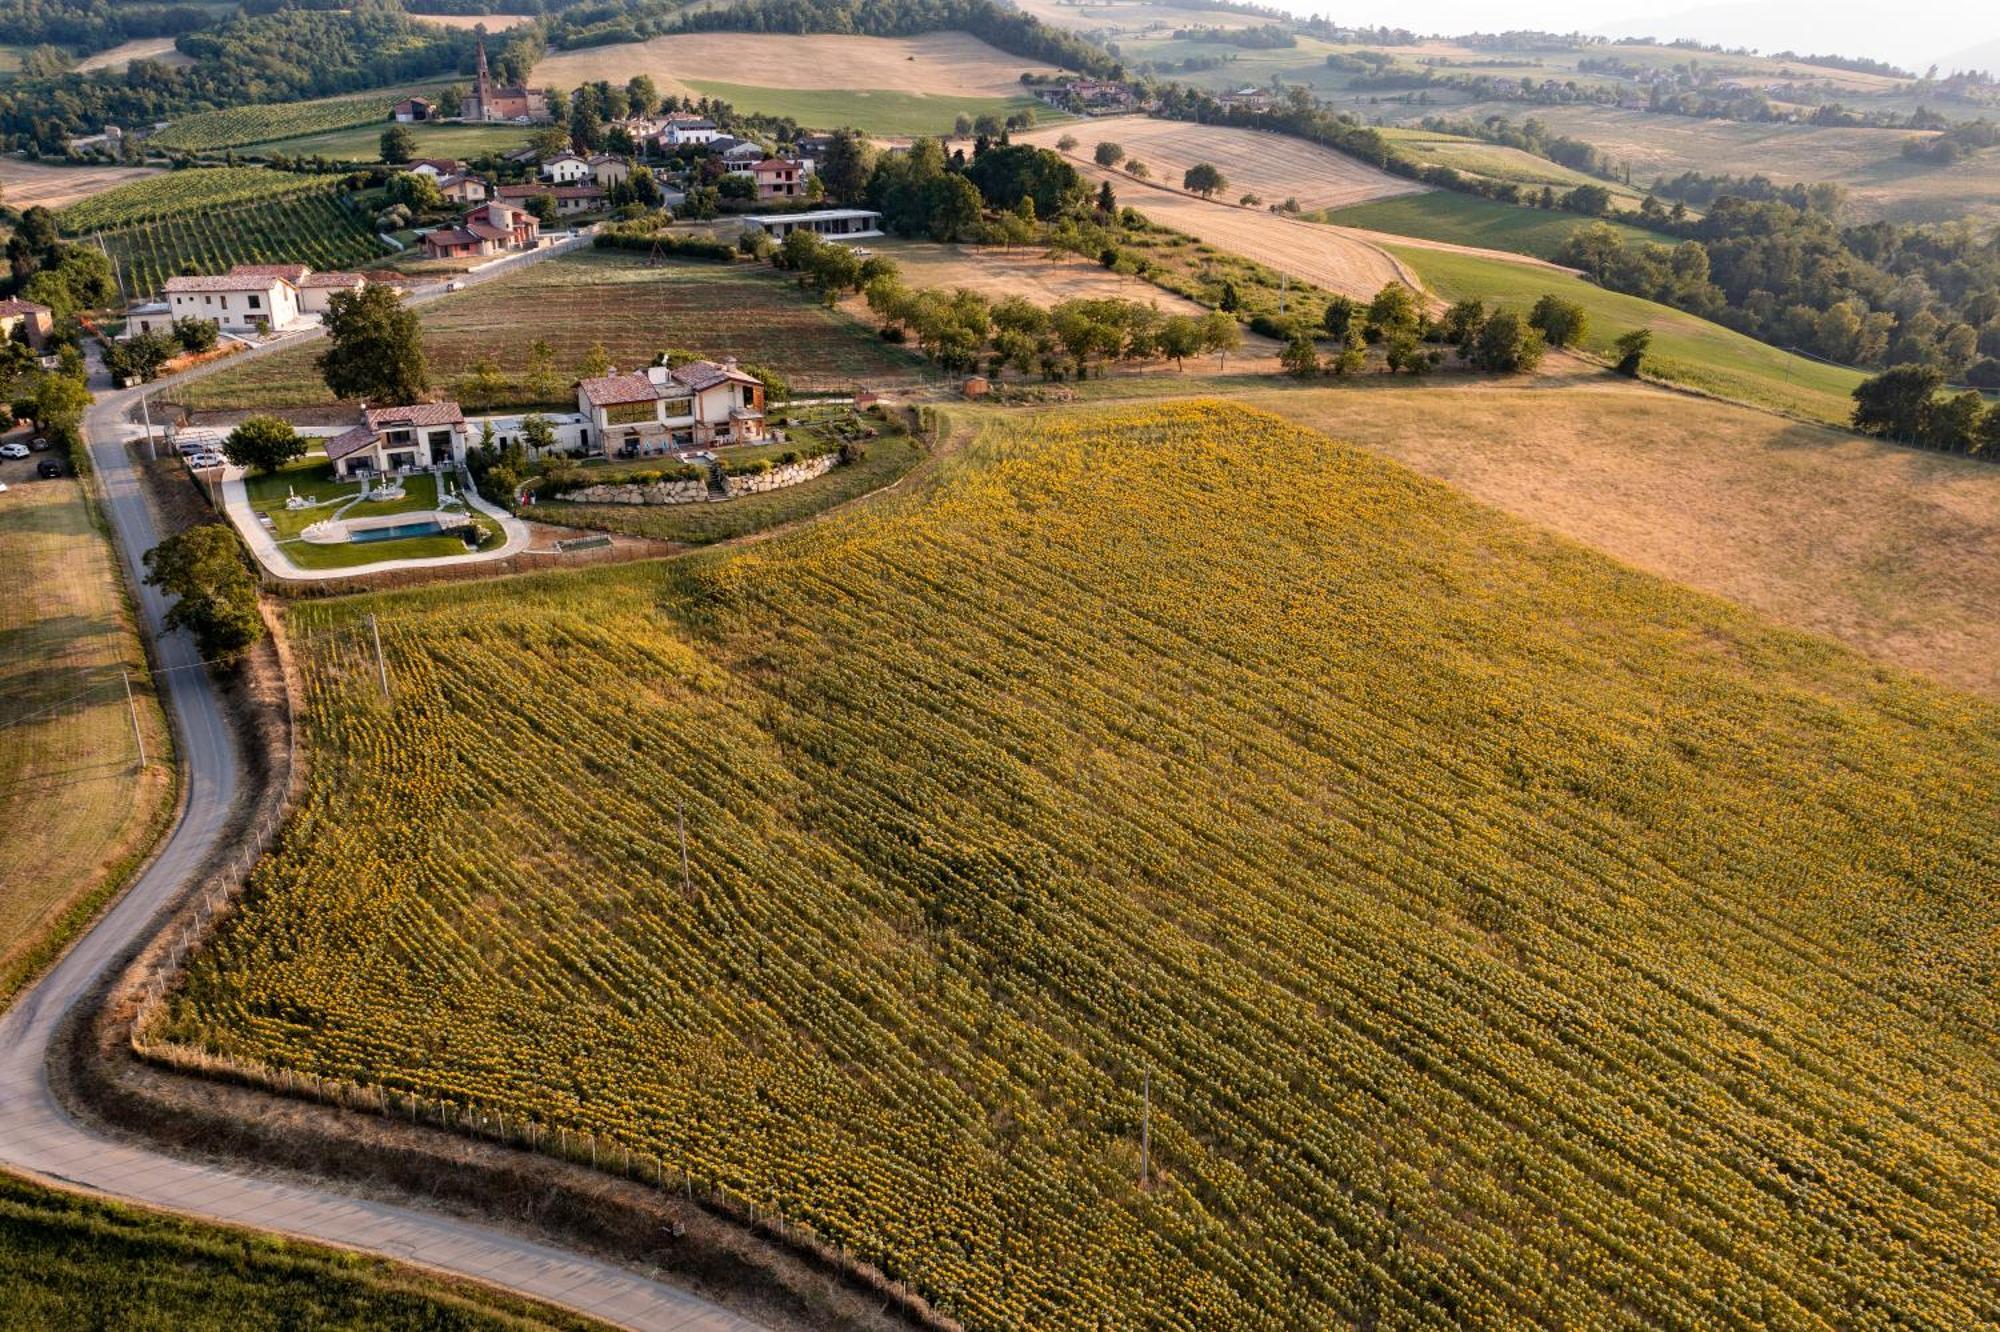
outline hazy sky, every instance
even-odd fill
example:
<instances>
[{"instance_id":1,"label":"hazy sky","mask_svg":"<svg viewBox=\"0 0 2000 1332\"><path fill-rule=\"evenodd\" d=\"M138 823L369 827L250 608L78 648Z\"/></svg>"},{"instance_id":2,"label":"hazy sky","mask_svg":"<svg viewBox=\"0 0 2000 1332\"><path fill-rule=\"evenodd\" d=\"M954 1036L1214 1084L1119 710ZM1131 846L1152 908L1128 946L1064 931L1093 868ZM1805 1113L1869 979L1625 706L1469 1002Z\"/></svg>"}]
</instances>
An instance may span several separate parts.
<instances>
[{"instance_id":1,"label":"hazy sky","mask_svg":"<svg viewBox=\"0 0 2000 1332\"><path fill-rule=\"evenodd\" d=\"M1866 55L1917 67L1980 44L2000 41L2000 3L1959 0L1873 0L1737 0L1733 3L1701 3L1688 0L1427 0L1419 5L1397 0L1344 0L1321 4L1310 0L1269 0L1277 6L1301 14L1324 13L1343 23L1400 26L1423 32L1453 33L1521 28L1674 38L1685 36L1760 49Z\"/></svg>"}]
</instances>

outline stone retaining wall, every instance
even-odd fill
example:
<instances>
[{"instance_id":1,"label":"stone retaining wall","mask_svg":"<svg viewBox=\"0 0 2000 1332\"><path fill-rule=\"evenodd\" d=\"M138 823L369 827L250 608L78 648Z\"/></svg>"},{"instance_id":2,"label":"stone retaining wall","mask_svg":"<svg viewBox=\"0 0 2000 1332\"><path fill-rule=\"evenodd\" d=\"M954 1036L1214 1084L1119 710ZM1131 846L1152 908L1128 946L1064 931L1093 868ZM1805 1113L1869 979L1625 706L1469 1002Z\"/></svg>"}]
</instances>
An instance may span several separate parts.
<instances>
[{"instance_id":1,"label":"stone retaining wall","mask_svg":"<svg viewBox=\"0 0 2000 1332\"><path fill-rule=\"evenodd\" d=\"M704 480L663 481L646 484L624 484L608 483L590 486L559 496L560 501L585 504L652 505L684 504L727 499L784 488L824 476L840 463L839 453L832 452L791 464L775 466L766 472L725 477L726 495L712 495Z\"/></svg>"},{"instance_id":2,"label":"stone retaining wall","mask_svg":"<svg viewBox=\"0 0 2000 1332\"><path fill-rule=\"evenodd\" d=\"M729 498L783 488L821 477L840 464L840 455L834 452L803 460L797 463L774 467L768 472L725 477L725 483Z\"/></svg>"}]
</instances>

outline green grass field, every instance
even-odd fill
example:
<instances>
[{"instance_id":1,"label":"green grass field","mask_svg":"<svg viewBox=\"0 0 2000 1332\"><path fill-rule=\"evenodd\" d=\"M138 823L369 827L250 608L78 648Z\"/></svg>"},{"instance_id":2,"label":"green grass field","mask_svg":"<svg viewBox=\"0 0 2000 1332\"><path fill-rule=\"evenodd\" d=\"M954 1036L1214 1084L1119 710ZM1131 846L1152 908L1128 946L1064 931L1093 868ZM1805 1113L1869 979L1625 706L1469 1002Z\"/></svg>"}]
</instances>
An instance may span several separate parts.
<instances>
[{"instance_id":1,"label":"green grass field","mask_svg":"<svg viewBox=\"0 0 2000 1332\"><path fill-rule=\"evenodd\" d=\"M2000 995L1993 913L2000 711L1626 566L1279 418L1213 401L1136 409L953 410L973 433L916 483L763 542L660 562L292 606L310 783L289 831L172 1002L160 1034L218 1053L441 1099L630 1148L637 1168L801 1223L920 1290L967 1328L1665 1327L1886 1325L1972 1327L2000 1300L2000 1253L1982 1237L2000 1200ZM379 622L392 699L375 676L368 616Z\"/></svg>"},{"instance_id":2,"label":"green grass field","mask_svg":"<svg viewBox=\"0 0 2000 1332\"><path fill-rule=\"evenodd\" d=\"M407 125L416 142L416 156L469 160L488 154L502 153L524 146L536 127L515 125L467 125L433 123ZM283 154L292 157L323 156L332 160L370 163L380 161L380 136L390 125L386 119L305 136L256 142L241 149L251 155Z\"/></svg>"},{"instance_id":3,"label":"green grass field","mask_svg":"<svg viewBox=\"0 0 2000 1332\"><path fill-rule=\"evenodd\" d=\"M0 1326L46 1332L115 1328L183 1332L237 1332L252 1328L309 1328L321 1332L531 1332L534 1328L587 1332L602 1325L549 1307L369 1258L231 1228L216 1227L44 1188L0 1171Z\"/></svg>"},{"instance_id":4,"label":"green grass field","mask_svg":"<svg viewBox=\"0 0 2000 1332\"><path fill-rule=\"evenodd\" d=\"M872 90L795 90L689 79L685 82L704 95L728 102L735 110L792 118L806 128L827 129L850 127L866 133L889 135L925 135L951 132L956 116L996 115L1004 120L1007 115L1029 110L1038 124L1065 124L1074 118L1026 96L1008 98L960 97L903 92L892 89Z\"/></svg>"},{"instance_id":5,"label":"green grass field","mask_svg":"<svg viewBox=\"0 0 2000 1332\"><path fill-rule=\"evenodd\" d=\"M211 152L367 125L387 126L394 101L413 93L432 92L446 80L429 81L362 94L275 104L262 103L231 107L180 117L150 141L154 146L177 151Z\"/></svg>"},{"instance_id":6,"label":"green grass field","mask_svg":"<svg viewBox=\"0 0 2000 1332\"><path fill-rule=\"evenodd\" d=\"M521 272L422 306L426 343L434 379L447 391L455 390L483 356L495 360L505 379L499 398L484 401L493 408L573 405L572 385L591 347L601 342L614 364L630 369L670 347L773 366L797 388L834 390L920 378L925 365L914 353L883 343L870 328L812 301L774 271L754 266L674 261L651 267L645 254L590 250L546 261ZM334 401L314 369L315 350L301 346L169 391L175 400L197 409L241 409L322 405ZM554 354L550 384L538 388L528 377L532 347L537 340L548 342Z\"/></svg>"},{"instance_id":7,"label":"green grass field","mask_svg":"<svg viewBox=\"0 0 2000 1332\"><path fill-rule=\"evenodd\" d=\"M550 522L697 545L732 539L795 522L886 486L908 473L923 456L915 442L900 432L865 443L866 455L860 462L837 467L827 475L798 485L721 502L663 506L593 505L552 502L539 506L531 515Z\"/></svg>"},{"instance_id":8,"label":"green grass field","mask_svg":"<svg viewBox=\"0 0 2000 1332\"><path fill-rule=\"evenodd\" d=\"M1449 243L1511 251L1552 260L1572 232L1594 220L1573 214L1521 207L1451 191L1439 190L1327 210L1319 216L1326 222ZM1670 239L1624 223L1610 223L1627 243L1660 242Z\"/></svg>"},{"instance_id":9,"label":"green grass field","mask_svg":"<svg viewBox=\"0 0 2000 1332\"><path fill-rule=\"evenodd\" d=\"M1451 167L1466 174L1537 189L1547 185L1560 193L1583 184L1607 188L1620 207L1637 207L1645 192L1580 172L1524 151L1479 140L1418 129L1386 127L1380 131L1401 151L1421 162Z\"/></svg>"},{"instance_id":10,"label":"green grass field","mask_svg":"<svg viewBox=\"0 0 2000 1332\"><path fill-rule=\"evenodd\" d=\"M1607 355L1619 334L1643 326L1655 334L1645 369L1648 376L1744 402L1834 424L1847 424L1853 408L1851 390L1865 378L1863 373L1810 361L1670 307L1606 290L1570 274L1538 266L1414 247L1390 246L1436 294L1447 301L1473 297L1525 311L1542 295L1550 292L1583 304L1592 316L1585 350Z\"/></svg>"},{"instance_id":11,"label":"green grass field","mask_svg":"<svg viewBox=\"0 0 2000 1332\"><path fill-rule=\"evenodd\" d=\"M307 456L270 475L248 475L244 483L252 510L271 519L270 531L284 556L299 568L313 570L345 568L386 560L452 557L468 554L464 541L454 536L420 536L373 542L318 544L298 539L305 527L332 516L342 507L338 502L304 510L287 509L286 502L291 493L324 501L349 499L360 494L360 482L335 482L331 465L321 456ZM399 500L369 500L344 514L351 519L430 511L438 507L437 482L428 474L405 478L405 496ZM485 536L482 548L492 548L504 538L498 524L475 512L470 516Z\"/></svg>"}]
</instances>

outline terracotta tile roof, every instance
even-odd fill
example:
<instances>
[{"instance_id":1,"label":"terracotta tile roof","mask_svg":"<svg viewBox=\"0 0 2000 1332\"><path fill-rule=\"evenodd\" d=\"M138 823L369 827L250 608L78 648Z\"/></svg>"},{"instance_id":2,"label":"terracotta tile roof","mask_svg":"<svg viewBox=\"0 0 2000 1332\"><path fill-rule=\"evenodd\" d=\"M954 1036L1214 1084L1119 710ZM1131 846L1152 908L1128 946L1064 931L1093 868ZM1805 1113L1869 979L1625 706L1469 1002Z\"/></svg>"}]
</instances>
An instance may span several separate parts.
<instances>
[{"instance_id":1,"label":"terracotta tile roof","mask_svg":"<svg viewBox=\"0 0 2000 1332\"><path fill-rule=\"evenodd\" d=\"M483 221L468 221L462 229L477 237L490 240L511 240L513 236L511 228L497 227Z\"/></svg>"},{"instance_id":2,"label":"terracotta tile roof","mask_svg":"<svg viewBox=\"0 0 2000 1332\"><path fill-rule=\"evenodd\" d=\"M365 281L362 274L348 272L314 272L306 275L297 285L303 289L332 288L350 288Z\"/></svg>"},{"instance_id":3,"label":"terracotta tile roof","mask_svg":"<svg viewBox=\"0 0 2000 1332\"><path fill-rule=\"evenodd\" d=\"M0 300L0 317L10 317L34 313L51 314L52 310L48 307L18 298Z\"/></svg>"},{"instance_id":4,"label":"terracotta tile roof","mask_svg":"<svg viewBox=\"0 0 2000 1332\"><path fill-rule=\"evenodd\" d=\"M392 426L427 427L462 423L465 418L458 402L446 401L365 409L363 413L367 427L376 431Z\"/></svg>"},{"instance_id":5,"label":"terracotta tile roof","mask_svg":"<svg viewBox=\"0 0 2000 1332\"><path fill-rule=\"evenodd\" d=\"M423 241L427 247L443 247L476 244L481 238L470 231L460 228L443 228L424 234Z\"/></svg>"},{"instance_id":6,"label":"terracotta tile roof","mask_svg":"<svg viewBox=\"0 0 2000 1332\"><path fill-rule=\"evenodd\" d=\"M373 444L377 435L364 424L355 426L326 442L325 451L329 460L336 462Z\"/></svg>"},{"instance_id":7,"label":"terracotta tile roof","mask_svg":"<svg viewBox=\"0 0 2000 1332\"><path fill-rule=\"evenodd\" d=\"M799 164L785 159L769 158L753 163L751 170L758 172L773 172L781 170L799 170Z\"/></svg>"},{"instance_id":8,"label":"terracotta tile roof","mask_svg":"<svg viewBox=\"0 0 2000 1332\"><path fill-rule=\"evenodd\" d=\"M216 276L181 275L167 278L162 289L167 293L265 291L276 278L268 275L229 274Z\"/></svg>"},{"instance_id":9,"label":"terracotta tile roof","mask_svg":"<svg viewBox=\"0 0 2000 1332\"><path fill-rule=\"evenodd\" d=\"M761 382L733 366L720 364L712 361L701 360L687 363L669 370L671 377L691 390L701 391L726 382L753 384Z\"/></svg>"},{"instance_id":10,"label":"terracotta tile roof","mask_svg":"<svg viewBox=\"0 0 2000 1332\"><path fill-rule=\"evenodd\" d=\"M229 271L229 276L270 277L280 278L295 285L311 270L308 265L297 263L283 264L253 265L234 265Z\"/></svg>"},{"instance_id":11,"label":"terracotta tile roof","mask_svg":"<svg viewBox=\"0 0 2000 1332\"><path fill-rule=\"evenodd\" d=\"M545 194L557 199L590 198L604 198L606 193L599 187L594 185L509 185L499 187L497 193L502 200L528 199Z\"/></svg>"},{"instance_id":12,"label":"terracotta tile roof","mask_svg":"<svg viewBox=\"0 0 2000 1332\"><path fill-rule=\"evenodd\" d=\"M580 380L580 387L587 401L592 405L598 407L653 401L659 397L658 390L646 374L642 372Z\"/></svg>"}]
</instances>

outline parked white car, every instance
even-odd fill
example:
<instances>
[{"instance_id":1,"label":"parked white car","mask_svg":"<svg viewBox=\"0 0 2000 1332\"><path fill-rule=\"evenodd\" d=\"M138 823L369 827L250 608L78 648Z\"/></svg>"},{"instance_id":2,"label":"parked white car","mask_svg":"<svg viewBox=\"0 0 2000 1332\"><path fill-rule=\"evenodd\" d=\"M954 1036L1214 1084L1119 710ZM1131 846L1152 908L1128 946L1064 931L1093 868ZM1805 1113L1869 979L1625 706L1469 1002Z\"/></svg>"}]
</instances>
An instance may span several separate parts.
<instances>
[{"instance_id":1,"label":"parked white car","mask_svg":"<svg viewBox=\"0 0 2000 1332\"><path fill-rule=\"evenodd\" d=\"M12 459L23 459L30 456L30 450L27 445L19 442L10 442L4 445L0 445L0 456Z\"/></svg>"},{"instance_id":2,"label":"parked white car","mask_svg":"<svg viewBox=\"0 0 2000 1332\"><path fill-rule=\"evenodd\" d=\"M212 453L198 453L189 456L187 461L190 467L197 470L223 467L227 460L223 455Z\"/></svg>"}]
</instances>

